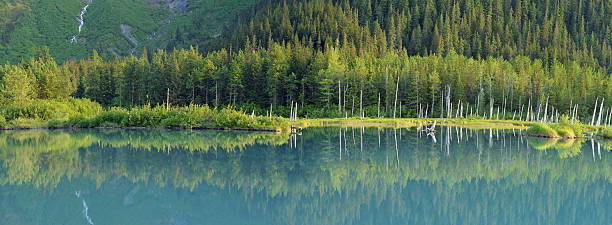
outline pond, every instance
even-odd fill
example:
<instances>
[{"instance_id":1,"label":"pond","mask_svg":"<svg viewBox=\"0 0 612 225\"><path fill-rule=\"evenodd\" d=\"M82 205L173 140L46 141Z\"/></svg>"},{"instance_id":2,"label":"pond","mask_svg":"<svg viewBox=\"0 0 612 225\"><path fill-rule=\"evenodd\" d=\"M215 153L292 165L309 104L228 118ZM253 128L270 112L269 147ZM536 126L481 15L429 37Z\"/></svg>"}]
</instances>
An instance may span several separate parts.
<instances>
[{"instance_id":1,"label":"pond","mask_svg":"<svg viewBox=\"0 0 612 225\"><path fill-rule=\"evenodd\" d=\"M474 130L440 126L434 136L413 129L320 127L304 129L300 134L221 131L157 130L33 130L0 132L0 224L554 224L612 224L612 143L590 139L570 140L536 139L524 137L519 130Z\"/></svg>"}]
</instances>

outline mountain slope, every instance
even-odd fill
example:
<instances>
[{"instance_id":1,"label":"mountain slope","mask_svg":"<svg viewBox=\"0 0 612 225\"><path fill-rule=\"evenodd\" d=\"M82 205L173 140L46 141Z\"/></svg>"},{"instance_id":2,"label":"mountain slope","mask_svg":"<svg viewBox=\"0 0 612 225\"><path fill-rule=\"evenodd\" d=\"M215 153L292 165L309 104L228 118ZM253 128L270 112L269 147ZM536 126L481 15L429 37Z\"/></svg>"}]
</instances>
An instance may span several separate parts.
<instances>
[{"instance_id":1,"label":"mountain slope","mask_svg":"<svg viewBox=\"0 0 612 225\"><path fill-rule=\"evenodd\" d=\"M48 46L56 60L60 62L69 59L79 59L87 57L94 50L98 51L103 57L108 58L142 52L143 48L166 48L181 47L199 43L218 36L223 27L241 10L246 9L253 3L248 0L234 0L230 1L208 0L193 1L183 0L69 0L46 1L25 0L0 0L0 61L16 62L23 58L35 56L41 46ZM80 34L78 17L84 10L82 30ZM82 8L89 4L86 11Z\"/></svg>"}]
</instances>

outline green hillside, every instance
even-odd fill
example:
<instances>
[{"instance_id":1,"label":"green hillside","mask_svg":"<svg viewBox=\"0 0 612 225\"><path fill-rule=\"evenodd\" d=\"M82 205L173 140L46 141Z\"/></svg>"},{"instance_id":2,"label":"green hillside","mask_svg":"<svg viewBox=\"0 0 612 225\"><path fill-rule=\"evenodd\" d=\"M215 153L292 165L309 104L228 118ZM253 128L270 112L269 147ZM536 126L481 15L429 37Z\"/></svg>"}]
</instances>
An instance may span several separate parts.
<instances>
[{"instance_id":1,"label":"green hillside","mask_svg":"<svg viewBox=\"0 0 612 225\"><path fill-rule=\"evenodd\" d=\"M485 59L491 57L510 59L516 56L528 56L533 59L541 59L545 65L550 66L556 61L565 62L574 60L594 66L610 68L612 62L612 1L600 0L538 0L534 1L514 0L307 0L272 0L259 3L251 11L240 18L221 40L228 46L243 46L249 38L266 47L270 39L279 42L288 42L298 40L304 44L314 48L323 48L328 44L348 45L359 51L370 51L374 49L380 54L390 50L406 49L408 54L425 56L432 54L445 55L452 51L462 55L478 59Z\"/></svg>"},{"instance_id":2,"label":"green hillside","mask_svg":"<svg viewBox=\"0 0 612 225\"><path fill-rule=\"evenodd\" d=\"M60 63L68 59L84 59L96 49L103 57L109 59L115 56L126 56L132 53L141 53L145 47L149 49L183 47L205 41L218 36L225 25L230 22L239 11L249 8L253 1L237 0L228 1L208 0L197 1L179 0L153 0L149 1L139 0L92 0L83 16L84 24L79 35L77 18L82 9L89 2L78 0L40 1L30 0L0 0L0 61L18 62L22 58L27 59L36 55L41 46L48 46L54 58ZM71 43L72 35L77 35L77 43Z\"/></svg>"}]
</instances>

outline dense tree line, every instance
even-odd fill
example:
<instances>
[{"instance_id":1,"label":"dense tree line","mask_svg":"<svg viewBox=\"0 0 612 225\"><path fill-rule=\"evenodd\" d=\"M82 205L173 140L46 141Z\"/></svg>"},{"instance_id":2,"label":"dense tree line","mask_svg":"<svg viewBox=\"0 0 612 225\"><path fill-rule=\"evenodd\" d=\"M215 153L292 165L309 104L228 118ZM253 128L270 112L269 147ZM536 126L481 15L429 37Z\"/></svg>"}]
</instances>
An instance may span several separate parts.
<instances>
[{"instance_id":1,"label":"dense tree line","mask_svg":"<svg viewBox=\"0 0 612 225\"><path fill-rule=\"evenodd\" d=\"M153 105L169 103L173 105L206 104L213 106L234 106L257 110L257 114L263 114L272 106L274 111L286 117L293 101L299 104L300 116L317 117L363 116L376 117L432 117L449 116L448 102L457 105L462 102L466 114L470 110L473 114L486 115L499 114L499 118L525 115L529 103L533 111L543 111L546 102L560 113L570 114L570 106L579 106L578 114L583 118L590 114L595 102L605 98L606 110L611 98L610 75L601 69L579 65L577 61L555 62L548 69L541 60L532 60L522 55L508 60L497 58L477 60L450 52L444 56L409 56L408 51L388 51L381 55L376 52L358 51L351 46L329 45L322 50L310 48L298 42L290 44L272 42L268 49L250 46L235 53L224 49L203 55L195 48L172 51L159 50L150 55L146 52L140 57L133 57L104 61L95 51L89 59L57 65L46 51L41 51L38 58L15 65L6 65L0 69L2 81L2 101L4 105L23 105L36 98L43 99L70 96L88 98L104 105L129 107L148 104ZM501 112L491 112L491 108L500 108Z\"/></svg>"},{"instance_id":2,"label":"dense tree line","mask_svg":"<svg viewBox=\"0 0 612 225\"><path fill-rule=\"evenodd\" d=\"M511 59L519 55L541 60L545 67L551 67L557 61L564 62L575 61L579 64L608 68L608 74L612 63L612 2L604 0L542 0L534 1L512 0L325 0L299 1L295 0L267 0L261 2L252 8L251 12L239 18L221 40L221 47L242 46L246 43L254 42L258 45L267 47L271 41L280 42L300 41L305 46L321 49L336 42L358 50L375 51L379 56L388 51L406 49L408 54L425 56L432 54L445 55L451 52L478 59L485 59L491 57Z\"/></svg>"}]
</instances>

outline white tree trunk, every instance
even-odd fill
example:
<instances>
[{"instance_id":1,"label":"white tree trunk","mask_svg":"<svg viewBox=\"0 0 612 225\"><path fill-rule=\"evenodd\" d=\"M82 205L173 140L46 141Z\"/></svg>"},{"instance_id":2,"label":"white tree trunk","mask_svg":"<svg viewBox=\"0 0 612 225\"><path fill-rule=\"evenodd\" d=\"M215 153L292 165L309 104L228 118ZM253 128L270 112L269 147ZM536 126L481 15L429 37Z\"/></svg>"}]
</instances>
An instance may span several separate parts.
<instances>
[{"instance_id":1,"label":"white tree trunk","mask_svg":"<svg viewBox=\"0 0 612 225\"><path fill-rule=\"evenodd\" d=\"M602 100L601 105L599 110L599 114L596 126L600 126L601 119L603 108L603 106L605 98L602 98Z\"/></svg>"},{"instance_id":2,"label":"white tree trunk","mask_svg":"<svg viewBox=\"0 0 612 225\"><path fill-rule=\"evenodd\" d=\"M377 114L377 118L380 118L380 93L378 93L378 99Z\"/></svg>"},{"instance_id":3,"label":"white tree trunk","mask_svg":"<svg viewBox=\"0 0 612 225\"><path fill-rule=\"evenodd\" d=\"M362 104L363 104L362 98L363 96L363 92L364 91L360 90L360 117L362 118L364 117Z\"/></svg>"},{"instance_id":4,"label":"white tree trunk","mask_svg":"<svg viewBox=\"0 0 612 225\"><path fill-rule=\"evenodd\" d=\"M547 113L548 99L548 95L547 97L545 107L543 122L548 122L547 119Z\"/></svg>"},{"instance_id":5,"label":"white tree trunk","mask_svg":"<svg viewBox=\"0 0 612 225\"><path fill-rule=\"evenodd\" d=\"M398 79L396 85L396 90L395 94L394 107L393 118L395 118L396 112L397 100L398 96L399 82L400 77L398 73Z\"/></svg>"},{"instance_id":6,"label":"white tree trunk","mask_svg":"<svg viewBox=\"0 0 612 225\"><path fill-rule=\"evenodd\" d=\"M596 102L594 107L592 119L590 124L591 126L595 124L593 123L596 121L594 121L596 113L598 103L598 99L597 97Z\"/></svg>"}]
</instances>

